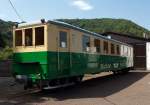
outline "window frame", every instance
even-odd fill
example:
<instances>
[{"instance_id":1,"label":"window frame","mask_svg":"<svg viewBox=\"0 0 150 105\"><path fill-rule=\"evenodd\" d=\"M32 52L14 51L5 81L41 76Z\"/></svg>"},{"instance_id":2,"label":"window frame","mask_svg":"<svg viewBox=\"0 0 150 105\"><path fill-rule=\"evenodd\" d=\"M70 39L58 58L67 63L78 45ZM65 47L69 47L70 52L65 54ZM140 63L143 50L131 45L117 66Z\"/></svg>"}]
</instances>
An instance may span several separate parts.
<instances>
[{"instance_id":1,"label":"window frame","mask_svg":"<svg viewBox=\"0 0 150 105\"><path fill-rule=\"evenodd\" d=\"M63 30L59 30L59 34L58 37L59 35L59 40L58 45L60 48L68 48L68 32ZM63 45L62 46L63 42L62 44L63 40L61 42L61 36L60 38L61 34L60 35L61 31L63 33L67 33L63 35L67 35L66 36L64 40L65 44ZM64 46L65 47L63 47L63 46Z\"/></svg>"},{"instance_id":2,"label":"window frame","mask_svg":"<svg viewBox=\"0 0 150 105\"><path fill-rule=\"evenodd\" d=\"M107 40L103 40L103 53L105 54L109 54L109 42ZM106 47L106 45L107 45L107 46Z\"/></svg>"},{"instance_id":3,"label":"window frame","mask_svg":"<svg viewBox=\"0 0 150 105\"><path fill-rule=\"evenodd\" d=\"M23 29L24 31L24 46L28 47L32 47L33 45L33 32L34 28L30 27L32 28L28 28ZM32 39L31 40L31 45L26 45L26 30L30 30L31 29L32 34L31 32Z\"/></svg>"},{"instance_id":4,"label":"window frame","mask_svg":"<svg viewBox=\"0 0 150 105\"><path fill-rule=\"evenodd\" d=\"M23 45L23 36L24 34L23 29L16 29L18 30L14 30L14 47L22 47ZM16 31L21 31L22 32L21 35L21 45L16 45Z\"/></svg>"},{"instance_id":5,"label":"window frame","mask_svg":"<svg viewBox=\"0 0 150 105\"><path fill-rule=\"evenodd\" d=\"M78 49L78 38L77 34L72 33L71 41L72 43L71 42L72 46L72 50L73 48L74 50Z\"/></svg>"},{"instance_id":6,"label":"window frame","mask_svg":"<svg viewBox=\"0 0 150 105\"><path fill-rule=\"evenodd\" d=\"M120 45L116 45L116 53L117 55L121 55L121 49Z\"/></svg>"},{"instance_id":7,"label":"window frame","mask_svg":"<svg viewBox=\"0 0 150 105\"><path fill-rule=\"evenodd\" d=\"M101 53L101 40L98 38L94 38L94 48L96 48L96 53ZM98 44L95 42L98 41ZM98 49L99 49L99 50L98 51Z\"/></svg>"},{"instance_id":8,"label":"window frame","mask_svg":"<svg viewBox=\"0 0 150 105\"><path fill-rule=\"evenodd\" d=\"M46 44L47 42L47 38L46 40L47 34L46 36L46 32L45 28L46 30L46 25L38 25L40 26L35 26L23 27L14 29L13 34L14 39L13 37L13 39L14 43L13 41L14 45L15 48L22 47L42 47L48 44ZM36 45L35 42L36 42L35 39L35 29L38 28L39 28L42 27L44 28L43 32L44 36L43 35L44 44L42 45ZM27 30L28 29L32 29L32 46L26 46L25 41L25 30ZM22 32L22 45L20 46L16 46L16 36L15 32L19 30L23 31Z\"/></svg>"},{"instance_id":9,"label":"window frame","mask_svg":"<svg viewBox=\"0 0 150 105\"><path fill-rule=\"evenodd\" d=\"M82 52L90 52L90 47L91 47L91 39L90 36L84 34L82 35ZM88 50L87 48L89 48ZM88 38L88 41L87 41ZM83 43L86 42L86 43ZM88 43L88 42L90 42ZM88 45L87 45L88 44Z\"/></svg>"},{"instance_id":10,"label":"window frame","mask_svg":"<svg viewBox=\"0 0 150 105\"><path fill-rule=\"evenodd\" d=\"M110 50L111 48L110 52L113 56L115 53L115 44L114 43L110 43Z\"/></svg>"},{"instance_id":11,"label":"window frame","mask_svg":"<svg viewBox=\"0 0 150 105\"><path fill-rule=\"evenodd\" d=\"M34 35L33 33L34 37L32 38L34 38L34 42L33 46L45 46L45 40L46 42L45 37L45 26L41 25L43 26L38 26L32 27L34 32ZM36 28L40 28L43 27L44 28L43 33L43 44L41 45L36 45Z\"/></svg>"}]
</instances>

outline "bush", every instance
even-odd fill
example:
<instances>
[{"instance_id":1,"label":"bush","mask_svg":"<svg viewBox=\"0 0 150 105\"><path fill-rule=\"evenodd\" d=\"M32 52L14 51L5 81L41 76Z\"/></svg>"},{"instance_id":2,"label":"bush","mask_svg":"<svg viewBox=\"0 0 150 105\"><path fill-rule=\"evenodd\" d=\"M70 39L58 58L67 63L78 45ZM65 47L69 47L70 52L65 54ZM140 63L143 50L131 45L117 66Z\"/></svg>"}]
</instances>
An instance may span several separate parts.
<instances>
[{"instance_id":1,"label":"bush","mask_svg":"<svg viewBox=\"0 0 150 105\"><path fill-rule=\"evenodd\" d=\"M13 54L13 52L12 48L8 47L5 48L0 51L0 60L4 60L11 59Z\"/></svg>"}]
</instances>

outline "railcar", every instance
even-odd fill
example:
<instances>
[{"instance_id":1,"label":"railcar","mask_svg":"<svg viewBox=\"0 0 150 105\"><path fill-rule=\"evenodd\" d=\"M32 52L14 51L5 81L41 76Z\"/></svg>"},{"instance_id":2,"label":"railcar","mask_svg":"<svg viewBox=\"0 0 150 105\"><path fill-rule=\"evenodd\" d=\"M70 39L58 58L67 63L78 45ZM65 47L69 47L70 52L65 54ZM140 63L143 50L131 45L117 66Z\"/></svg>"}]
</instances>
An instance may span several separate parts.
<instances>
[{"instance_id":1,"label":"railcar","mask_svg":"<svg viewBox=\"0 0 150 105\"><path fill-rule=\"evenodd\" d=\"M40 22L34 23L24 23L14 27L13 30L13 46L14 52L13 61L13 69L12 73L16 80L24 83L25 89L34 87L38 87L41 89L48 86L53 87L67 84L68 83L76 83L80 82L85 74L94 74L102 72L107 72L111 71L115 73L122 72L126 72L130 70L133 66L133 46L108 38L96 33L74 26L67 23L56 21L47 21L41 20Z\"/></svg>"}]
</instances>

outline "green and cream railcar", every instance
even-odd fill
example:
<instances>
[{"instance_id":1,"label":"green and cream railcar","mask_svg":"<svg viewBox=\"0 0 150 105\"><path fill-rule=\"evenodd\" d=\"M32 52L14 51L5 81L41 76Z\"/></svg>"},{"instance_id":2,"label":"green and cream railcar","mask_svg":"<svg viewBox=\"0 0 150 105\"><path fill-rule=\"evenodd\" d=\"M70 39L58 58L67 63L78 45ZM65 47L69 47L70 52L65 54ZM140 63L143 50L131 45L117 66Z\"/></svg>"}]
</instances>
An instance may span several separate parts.
<instances>
[{"instance_id":1,"label":"green and cream railcar","mask_svg":"<svg viewBox=\"0 0 150 105\"><path fill-rule=\"evenodd\" d=\"M14 53L13 74L17 80L21 80L25 82L25 88L31 87L36 85L41 88L44 86L53 86L63 84L70 82L76 82L80 81L84 74L92 74L111 71L116 73L119 72L124 72L129 70L133 65L133 48L129 45L103 36L74 26L66 23L55 21L47 21L49 22L42 21L41 23L23 24L19 25L13 29L13 41Z\"/></svg>"}]
</instances>

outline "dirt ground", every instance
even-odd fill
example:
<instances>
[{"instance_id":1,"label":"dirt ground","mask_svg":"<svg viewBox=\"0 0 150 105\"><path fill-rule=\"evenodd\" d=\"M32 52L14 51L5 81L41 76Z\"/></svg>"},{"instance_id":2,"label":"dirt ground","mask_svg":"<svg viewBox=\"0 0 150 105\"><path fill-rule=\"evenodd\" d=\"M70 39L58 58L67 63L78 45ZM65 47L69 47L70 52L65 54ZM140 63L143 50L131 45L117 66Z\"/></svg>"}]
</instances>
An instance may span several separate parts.
<instances>
[{"instance_id":1,"label":"dirt ground","mask_svg":"<svg viewBox=\"0 0 150 105\"><path fill-rule=\"evenodd\" d=\"M67 87L63 88L55 89L51 90L47 90L43 92L38 91L34 91L28 90L29 91L24 91L22 85L17 85L13 86L13 80L12 78L0 77L0 105L150 105L150 72L142 71L132 71L125 75L113 75L110 73L104 73L96 75L91 76L91 75L86 76L81 84Z\"/></svg>"}]
</instances>

